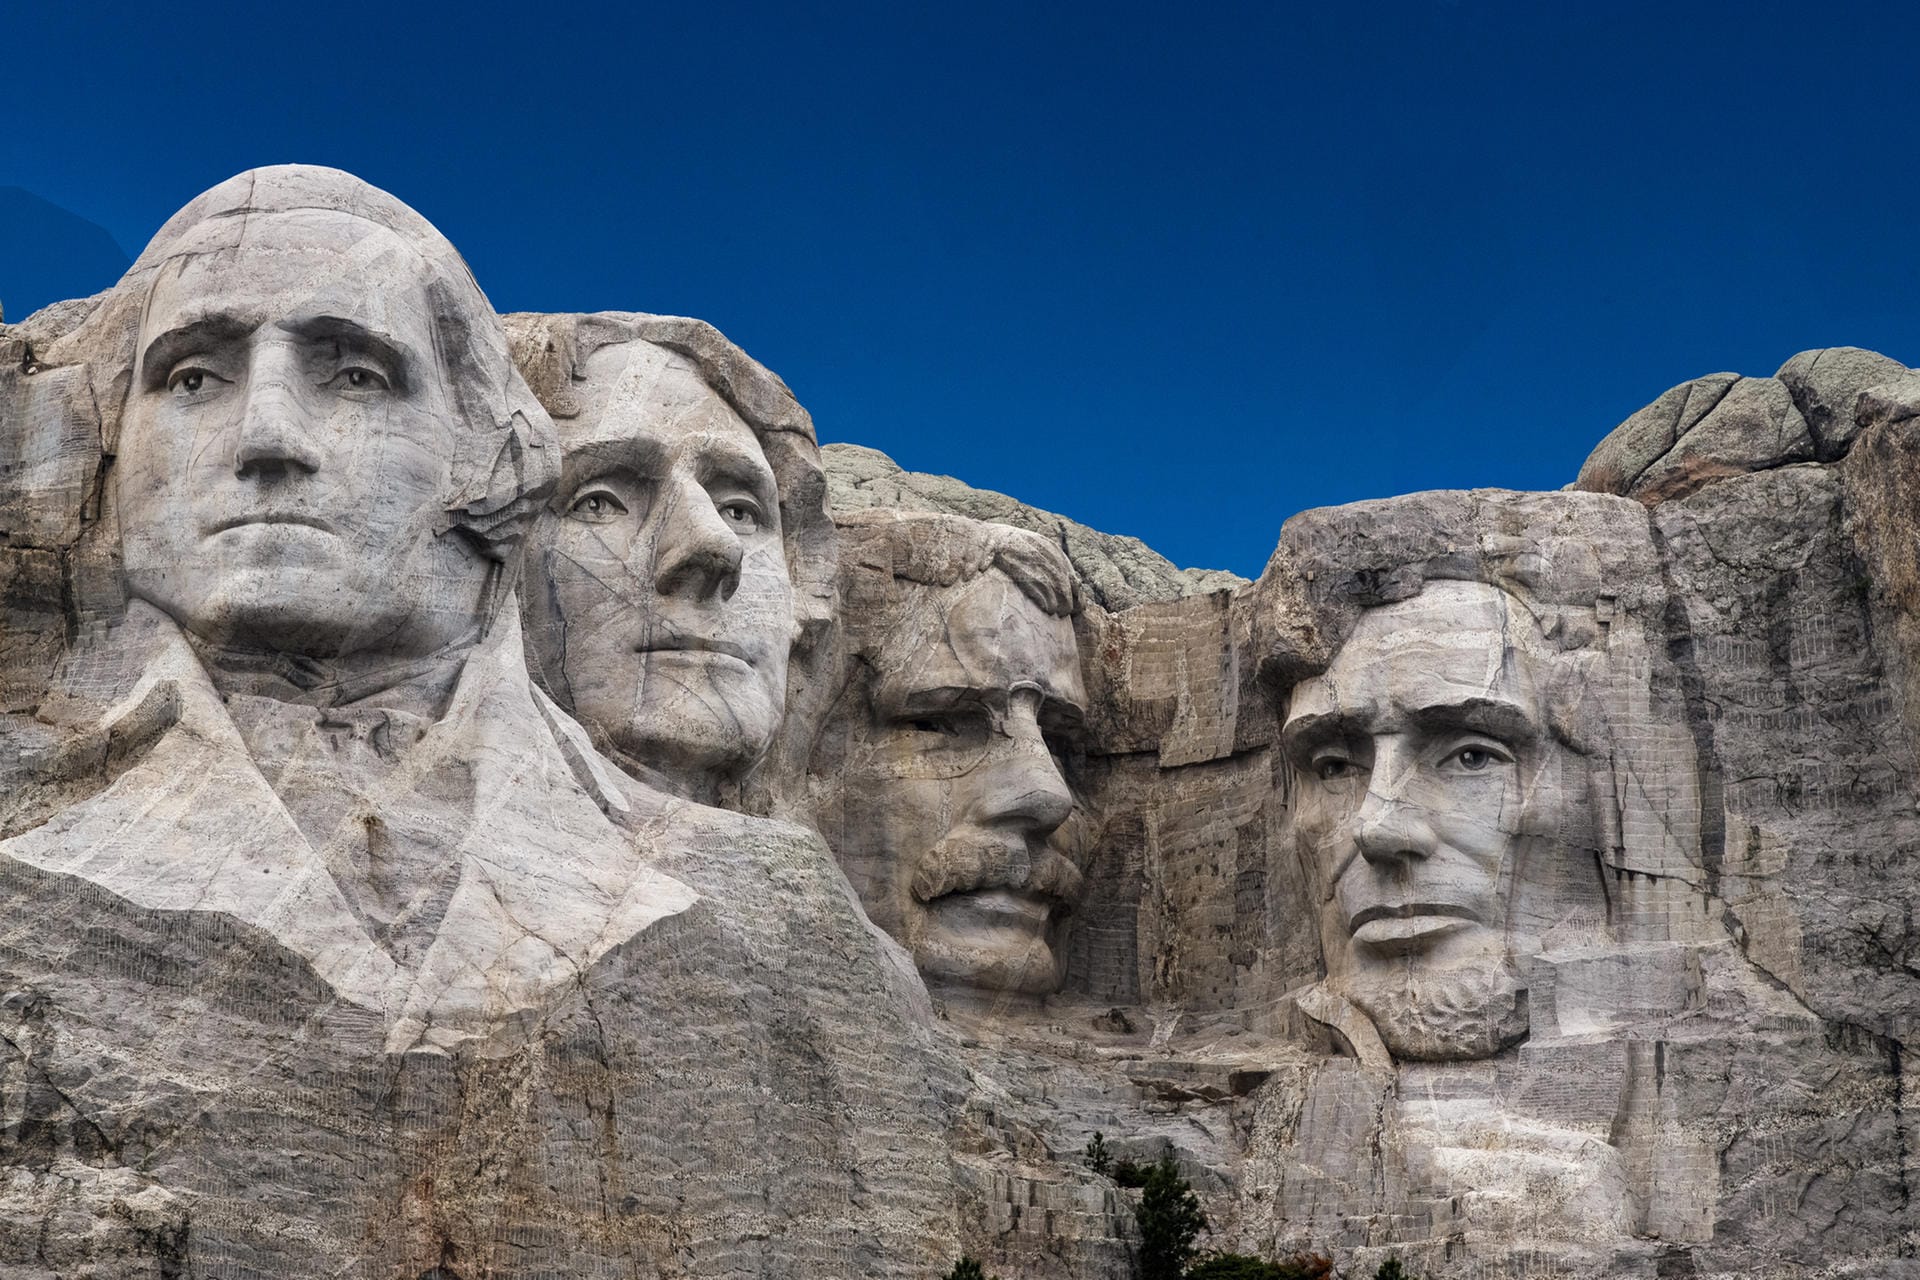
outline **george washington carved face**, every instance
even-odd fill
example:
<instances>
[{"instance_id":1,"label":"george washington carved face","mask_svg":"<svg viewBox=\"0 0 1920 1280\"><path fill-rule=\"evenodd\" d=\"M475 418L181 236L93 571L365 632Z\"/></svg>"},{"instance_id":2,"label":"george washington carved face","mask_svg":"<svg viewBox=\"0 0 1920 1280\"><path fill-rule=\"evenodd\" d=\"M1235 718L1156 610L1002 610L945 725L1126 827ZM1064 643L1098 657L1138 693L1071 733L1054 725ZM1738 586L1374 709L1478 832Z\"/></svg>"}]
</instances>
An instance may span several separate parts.
<instances>
[{"instance_id":1,"label":"george washington carved face","mask_svg":"<svg viewBox=\"0 0 1920 1280\"><path fill-rule=\"evenodd\" d=\"M208 642L321 657L373 651L429 654L476 628L492 563L473 542L445 528L461 425L429 316L426 264L413 247L381 225L330 210L296 210L254 217L237 241L197 253L191 235L157 271L139 331L136 363L122 422L115 473L128 586Z\"/></svg>"}]
</instances>

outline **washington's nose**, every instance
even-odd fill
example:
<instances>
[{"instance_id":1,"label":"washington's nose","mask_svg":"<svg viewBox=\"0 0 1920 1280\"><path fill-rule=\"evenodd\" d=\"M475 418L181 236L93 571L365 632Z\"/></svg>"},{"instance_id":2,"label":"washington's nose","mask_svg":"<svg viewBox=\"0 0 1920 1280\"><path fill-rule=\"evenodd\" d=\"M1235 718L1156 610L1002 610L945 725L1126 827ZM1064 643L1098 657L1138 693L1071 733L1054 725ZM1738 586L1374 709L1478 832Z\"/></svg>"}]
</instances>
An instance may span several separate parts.
<instances>
[{"instance_id":1,"label":"washington's nose","mask_svg":"<svg viewBox=\"0 0 1920 1280\"><path fill-rule=\"evenodd\" d=\"M314 422L303 406L292 378L269 362L267 368L254 370L249 383L234 459L236 475L272 481L292 474L313 474L321 466L321 454L314 441Z\"/></svg>"},{"instance_id":2,"label":"washington's nose","mask_svg":"<svg viewBox=\"0 0 1920 1280\"><path fill-rule=\"evenodd\" d=\"M723 521L703 486L688 480L671 489L661 528L655 583L659 594L705 600L713 598L730 599L738 586L743 553L739 538Z\"/></svg>"}]
</instances>

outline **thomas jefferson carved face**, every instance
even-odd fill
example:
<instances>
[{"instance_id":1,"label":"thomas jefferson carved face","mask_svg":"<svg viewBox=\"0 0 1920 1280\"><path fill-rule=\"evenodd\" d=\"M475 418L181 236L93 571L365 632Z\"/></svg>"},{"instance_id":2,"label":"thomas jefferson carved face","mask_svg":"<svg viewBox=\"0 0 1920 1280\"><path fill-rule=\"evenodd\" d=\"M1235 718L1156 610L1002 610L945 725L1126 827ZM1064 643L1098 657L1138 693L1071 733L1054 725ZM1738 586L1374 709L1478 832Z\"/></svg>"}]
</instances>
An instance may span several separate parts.
<instances>
[{"instance_id":1,"label":"thomas jefferson carved face","mask_svg":"<svg viewBox=\"0 0 1920 1280\"><path fill-rule=\"evenodd\" d=\"M1282 736L1297 782L1295 836L1323 885L1322 930L1330 981L1373 1016L1392 1051L1406 1057L1480 1057L1525 1034L1525 1002L1511 965L1516 881L1546 870L1525 866L1534 848L1562 853L1576 805L1570 753L1549 734L1544 695L1545 674L1532 617L1503 591L1479 583L1437 582L1413 599L1367 612L1326 673L1294 690Z\"/></svg>"},{"instance_id":2,"label":"thomas jefferson carved face","mask_svg":"<svg viewBox=\"0 0 1920 1280\"><path fill-rule=\"evenodd\" d=\"M741 773L765 753L783 716L788 658L795 636L794 603L783 543L776 478L752 429L683 356L642 340L600 347L583 362L583 413L560 423L566 456L560 495L536 532L537 580L529 586L530 644L550 687L634 766L681 794L702 795L718 777Z\"/></svg>"},{"instance_id":3,"label":"thomas jefferson carved face","mask_svg":"<svg viewBox=\"0 0 1920 1280\"><path fill-rule=\"evenodd\" d=\"M327 658L372 651L404 656L434 652L475 628L491 565L467 539L441 532L459 423L428 319L424 261L393 232L344 213L303 211L258 216L237 246L196 253L190 238L157 275L144 316L114 471L129 588L211 643Z\"/></svg>"},{"instance_id":4,"label":"thomas jefferson carved face","mask_svg":"<svg viewBox=\"0 0 1920 1280\"><path fill-rule=\"evenodd\" d=\"M901 584L915 604L876 657L863 705L841 708L847 742L833 782L840 807L826 822L830 842L873 921L903 943L932 985L992 993L1046 993L1061 982L1061 920L1078 895L1080 823L1064 765L1083 718L1085 702L1072 622L1044 611L996 568L949 588Z\"/></svg>"}]
</instances>

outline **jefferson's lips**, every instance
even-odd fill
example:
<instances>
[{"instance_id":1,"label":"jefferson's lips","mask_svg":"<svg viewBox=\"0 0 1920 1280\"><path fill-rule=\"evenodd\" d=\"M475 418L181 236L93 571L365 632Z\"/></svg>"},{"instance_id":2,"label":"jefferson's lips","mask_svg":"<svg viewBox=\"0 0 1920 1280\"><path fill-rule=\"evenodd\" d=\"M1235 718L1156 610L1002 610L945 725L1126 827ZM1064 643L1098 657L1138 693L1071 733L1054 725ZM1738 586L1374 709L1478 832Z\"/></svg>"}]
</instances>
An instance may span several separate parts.
<instances>
[{"instance_id":1,"label":"jefferson's lips","mask_svg":"<svg viewBox=\"0 0 1920 1280\"><path fill-rule=\"evenodd\" d=\"M215 534L239 527L253 525L283 525L307 527L331 534L337 532L330 523L319 518L300 514L279 514L254 512L227 517L215 523L209 530L209 534Z\"/></svg>"}]
</instances>

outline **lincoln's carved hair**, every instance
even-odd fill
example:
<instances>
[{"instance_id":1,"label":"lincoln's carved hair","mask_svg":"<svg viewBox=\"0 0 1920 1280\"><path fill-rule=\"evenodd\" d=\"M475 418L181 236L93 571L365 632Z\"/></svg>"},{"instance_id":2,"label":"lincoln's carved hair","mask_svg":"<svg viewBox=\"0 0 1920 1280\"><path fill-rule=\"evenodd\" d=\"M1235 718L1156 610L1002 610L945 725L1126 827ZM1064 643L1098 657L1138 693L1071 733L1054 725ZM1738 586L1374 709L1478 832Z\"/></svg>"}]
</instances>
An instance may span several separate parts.
<instances>
[{"instance_id":1,"label":"lincoln's carved hair","mask_svg":"<svg viewBox=\"0 0 1920 1280\"><path fill-rule=\"evenodd\" d=\"M1660 634L1666 598L1645 509L1631 500L1604 495L1477 490L1432 492L1305 512L1289 521L1256 590L1252 638L1259 679L1280 707L1295 684L1326 671L1365 611L1416 597L1432 581L1485 583L1504 592L1538 629L1512 641L1537 659L1549 732L1561 745L1590 761L1588 811L1597 829L1584 835L1614 868L1688 881L1698 878L1698 791L1690 738L1684 727L1678 678L1649 639Z\"/></svg>"},{"instance_id":2,"label":"lincoln's carved hair","mask_svg":"<svg viewBox=\"0 0 1920 1280\"><path fill-rule=\"evenodd\" d=\"M452 464L453 488L448 503L448 527L465 533L493 559L505 561L559 476L560 459L551 422L510 361L505 336L497 316L456 249L425 218L394 197L339 169L287 164L247 171L206 191L170 218L89 318L50 350L49 364L87 363L107 454L113 454L136 363L139 333L155 284L170 264L181 257L238 248L251 220L297 212L320 212L364 220L393 234L411 250L417 261L397 264L371 252L364 268L383 278L399 271L417 272L428 306L434 353L465 431Z\"/></svg>"},{"instance_id":3,"label":"lincoln's carved hair","mask_svg":"<svg viewBox=\"0 0 1920 1280\"><path fill-rule=\"evenodd\" d=\"M706 322L692 318L623 312L588 314L515 314L504 318L513 357L537 397L555 419L569 419L582 412L572 384L587 359L604 347L640 340L689 359L704 382L739 414L755 435L776 479L784 547L804 651L812 648L832 620L835 608L836 538L826 501L827 485L812 420L784 382Z\"/></svg>"}]
</instances>

